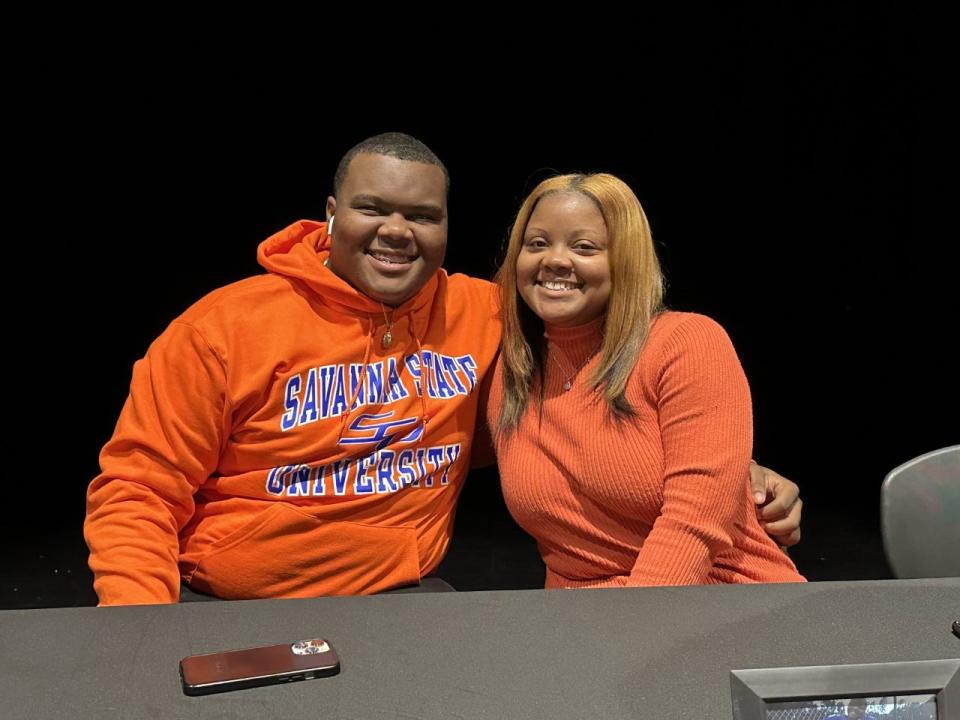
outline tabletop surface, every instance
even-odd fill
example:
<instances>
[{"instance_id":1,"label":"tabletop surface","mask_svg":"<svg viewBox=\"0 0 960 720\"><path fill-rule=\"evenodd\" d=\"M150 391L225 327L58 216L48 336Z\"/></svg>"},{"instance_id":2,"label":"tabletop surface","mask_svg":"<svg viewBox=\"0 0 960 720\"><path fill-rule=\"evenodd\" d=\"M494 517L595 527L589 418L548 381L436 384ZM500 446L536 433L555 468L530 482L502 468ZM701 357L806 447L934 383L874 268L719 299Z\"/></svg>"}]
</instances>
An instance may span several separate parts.
<instances>
[{"instance_id":1,"label":"tabletop surface","mask_svg":"<svg viewBox=\"0 0 960 720\"><path fill-rule=\"evenodd\" d=\"M195 603L161 606L0 611L0 718L355 718L363 720L457 718L731 718L730 669L922 660L960 657L960 640L951 634L951 621L960 618L960 578L739 586L713 586L565 591L512 591L393 595L366 597ZM189 698L181 690L177 663L188 655L288 642L315 637L325 637L339 653L343 670L333 677Z\"/></svg>"}]
</instances>

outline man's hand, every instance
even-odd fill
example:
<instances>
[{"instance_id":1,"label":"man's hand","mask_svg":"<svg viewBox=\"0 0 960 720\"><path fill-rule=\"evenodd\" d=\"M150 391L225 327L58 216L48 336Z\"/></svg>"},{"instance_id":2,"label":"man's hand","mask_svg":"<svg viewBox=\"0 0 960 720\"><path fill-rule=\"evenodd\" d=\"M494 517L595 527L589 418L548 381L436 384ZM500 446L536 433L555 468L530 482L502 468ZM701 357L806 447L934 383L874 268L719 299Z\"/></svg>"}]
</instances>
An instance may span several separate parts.
<instances>
[{"instance_id":1,"label":"man's hand","mask_svg":"<svg viewBox=\"0 0 960 720\"><path fill-rule=\"evenodd\" d=\"M801 537L800 522L803 502L799 497L799 488L796 484L767 468L751 462L750 467L751 492L758 507L758 517L763 528L778 544L787 547L797 544Z\"/></svg>"}]
</instances>

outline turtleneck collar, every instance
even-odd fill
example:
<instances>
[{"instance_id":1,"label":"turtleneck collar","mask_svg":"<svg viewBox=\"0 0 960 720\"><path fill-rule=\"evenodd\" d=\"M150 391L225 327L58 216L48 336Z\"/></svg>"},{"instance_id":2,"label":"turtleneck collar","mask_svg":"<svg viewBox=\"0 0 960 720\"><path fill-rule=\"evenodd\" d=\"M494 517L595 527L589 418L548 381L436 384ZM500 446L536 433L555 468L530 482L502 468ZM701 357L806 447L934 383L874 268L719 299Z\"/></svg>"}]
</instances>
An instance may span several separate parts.
<instances>
[{"instance_id":1,"label":"turtleneck collar","mask_svg":"<svg viewBox=\"0 0 960 720\"><path fill-rule=\"evenodd\" d=\"M548 352L553 345L560 349L569 360L577 367L582 367L592 356L596 354L602 344L605 316L601 316L583 325L569 327L545 324L545 336L548 342Z\"/></svg>"}]
</instances>

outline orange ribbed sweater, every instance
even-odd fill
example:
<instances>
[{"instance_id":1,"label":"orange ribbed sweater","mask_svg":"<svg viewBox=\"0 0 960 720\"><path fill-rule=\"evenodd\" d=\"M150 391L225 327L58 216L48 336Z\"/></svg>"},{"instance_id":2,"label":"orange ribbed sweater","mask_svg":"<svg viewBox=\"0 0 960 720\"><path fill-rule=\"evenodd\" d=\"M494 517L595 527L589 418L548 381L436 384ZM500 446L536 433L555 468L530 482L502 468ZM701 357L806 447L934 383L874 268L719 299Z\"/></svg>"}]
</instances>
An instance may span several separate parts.
<instances>
[{"instance_id":1,"label":"orange ribbed sweater","mask_svg":"<svg viewBox=\"0 0 960 720\"><path fill-rule=\"evenodd\" d=\"M748 384L729 338L718 324L702 315L667 312L657 317L629 381L626 396L637 417L619 422L611 418L601 394L590 390L589 380L597 365L603 318L578 328L547 328L548 352L543 405L532 399L517 431L497 438L497 452L505 500L515 520L536 539L547 568L546 587L584 587L804 581L793 564L760 527L749 492L748 469L752 443L752 413ZM487 421L495 428L502 401L502 377L499 365L492 386Z\"/></svg>"}]
</instances>

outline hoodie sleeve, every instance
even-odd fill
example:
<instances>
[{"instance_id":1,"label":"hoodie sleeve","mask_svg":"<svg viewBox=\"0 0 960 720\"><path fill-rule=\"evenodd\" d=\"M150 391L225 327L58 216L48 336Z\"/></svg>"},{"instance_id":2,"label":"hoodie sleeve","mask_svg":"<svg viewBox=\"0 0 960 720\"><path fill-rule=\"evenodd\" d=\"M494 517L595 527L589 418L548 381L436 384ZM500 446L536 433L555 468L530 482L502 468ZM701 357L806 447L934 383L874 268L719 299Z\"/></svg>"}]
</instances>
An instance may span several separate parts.
<instances>
[{"instance_id":1,"label":"hoodie sleeve","mask_svg":"<svg viewBox=\"0 0 960 720\"><path fill-rule=\"evenodd\" d=\"M481 468L496 464L496 457L492 435L487 420L490 391L493 380L496 359L491 364L491 368L486 374L479 388L478 407L471 452L471 468Z\"/></svg>"},{"instance_id":2,"label":"hoodie sleeve","mask_svg":"<svg viewBox=\"0 0 960 720\"><path fill-rule=\"evenodd\" d=\"M90 550L89 564L95 576L94 586L102 605L178 602L179 594L178 533L194 513L194 492L216 469L223 440L228 436L224 365L220 357L194 327L182 321L175 321L152 345L145 358L135 364L130 391L114 433L100 455L101 474L89 485L84 533Z\"/></svg>"}]
</instances>

